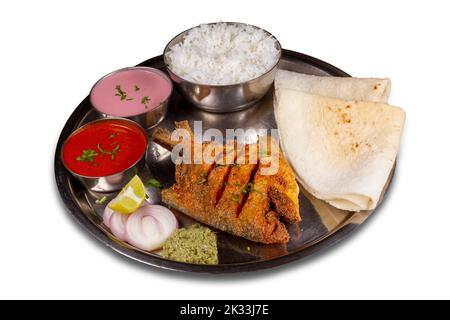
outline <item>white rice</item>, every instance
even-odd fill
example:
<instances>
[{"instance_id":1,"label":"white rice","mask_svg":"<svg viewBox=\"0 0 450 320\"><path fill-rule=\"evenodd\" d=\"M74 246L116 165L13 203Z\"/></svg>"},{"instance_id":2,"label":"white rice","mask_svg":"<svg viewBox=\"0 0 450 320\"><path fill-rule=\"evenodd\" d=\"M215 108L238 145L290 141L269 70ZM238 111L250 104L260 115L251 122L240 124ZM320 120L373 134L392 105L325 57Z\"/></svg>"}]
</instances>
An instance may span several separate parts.
<instances>
[{"instance_id":1,"label":"white rice","mask_svg":"<svg viewBox=\"0 0 450 320\"><path fill-rule=\"evenodd\" d=\"M238 25L222 23L208 25L201 25L188 32L183 41L171 47L166 53L170 69L179 76L189 81L202 84L223 85L241 83L259 77L273 67L277 62L280 52L276 45L276 39L262 30L248 25Z\"/></svg>"}]
</instances>

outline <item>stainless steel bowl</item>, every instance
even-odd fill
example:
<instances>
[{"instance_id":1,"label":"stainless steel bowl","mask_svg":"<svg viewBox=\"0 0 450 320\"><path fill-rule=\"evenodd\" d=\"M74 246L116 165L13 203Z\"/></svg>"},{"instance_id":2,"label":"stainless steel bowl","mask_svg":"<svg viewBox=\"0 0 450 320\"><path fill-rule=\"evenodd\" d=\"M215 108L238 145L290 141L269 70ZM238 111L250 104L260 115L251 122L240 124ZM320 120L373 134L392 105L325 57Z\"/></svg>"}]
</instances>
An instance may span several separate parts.
<instances>
[{"instance_id":1,"label":"stainless steel bowl","mask_svg":"<svg viewBox=\"0 0 450 320\"><path fill-rule=\"evenodd\" d=\"M178 75L170 69L168 59L166 56L167 51L173 46L183 41L187 33L197 27L194 27L179 34L170 41L165 48L163 56L166 67L171 78L188 101L201 109L211 112L232 112L244 109L251 106L263 97L269 90L274 80L276 71L281 55L281 46L279 42L275 37L277 47L280 51L277 61L271 69L257 78L245 82L228 85L215 85L196 83L187 80ZM227 22L227 24L238 25L248 25L243 23ZM269 36L274 37L270 33L263 29L253 26L264 31Z\"/></svg>"},{"instance_id":2,"label":"stainless steel bowl","mask_svg":"<svg viewBox=\"0 0 450 320\"><path fill-rule=\"evenodd\" d=\"M93 123L113 120L111 119L101 119L90 122L80 127L69 135L69 136L64 143L61 149L61 160L64 166L76 179L80 181L83 186L92 191L99 192L113 192L121 189L128 183L130 179L144 168L146 152L148 144L148 138L145 129L138 124L131 120L122 118L116 118L115 121L122 121L127 123L127 125L132 125L139 129L144 135L146 139L146 147L144 152L136 162L129 167L112 175L98 177L81 175L74 172L68 167L64 161L63 155L65 143L74 135Z\"/></svg>"},{"instance_id":3,"label":"stainless steel bowl","mask_svg":"<svg viewBox=\"0 0 450 320\"><path fill-rule=\"evenodd\" d=\"M148 67L127 67L112 72L104 76L97 81L92 88L90 92L91 93L97 85L99 83L106 78L120 72L128 70L143 70L152 72L156 73L165 79L169 83L171 88L170 92L168 96L159 106L148 111L137 115L126 117L121 117L105 113L100 111L90 99L90 102L94 109L98 112L101 117L106 118L124 118L129 119L136 122L145 128L149 129L154 127L164 120L168 110L169 101L173 91L173 85L171 80L165 73L160 70L154 68Z\"/></svg>"}]
</instances>

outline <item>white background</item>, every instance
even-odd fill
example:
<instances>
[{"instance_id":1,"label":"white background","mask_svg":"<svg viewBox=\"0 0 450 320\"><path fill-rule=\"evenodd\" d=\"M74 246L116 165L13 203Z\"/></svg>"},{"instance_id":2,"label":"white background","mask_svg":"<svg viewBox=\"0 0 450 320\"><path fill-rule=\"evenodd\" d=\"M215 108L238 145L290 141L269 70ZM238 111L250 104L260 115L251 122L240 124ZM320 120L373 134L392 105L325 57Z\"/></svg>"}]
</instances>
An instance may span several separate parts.
<instances>
[{"instance_id":1,"label":"white background","mask_svg":"<svg viewBox=\"0 0 450 320\"><path fill-rule=\"evenodd\" d=\"M450 110L449 99L450 50L448 45L450 25L448 1L310 1L194 1L44 1L11 1L3 3L0 12L0 102L2 115L0 129L1 178L0 195L0 298L143 298L150 299L191 298L232 299L369 298L449 298L450 269L449 150ZM286 48L309 54L329 62L355 76L389 76L393 83L391 103L402 106L408 114L395 180L385 204L369 221L347 240L330 250L306 260L263 272L228 276L213 276L168 272L142 266L118 255L98 244L70 218L61 202L54 182L53 161L55 147L61 129L71 113L99 77L118 68L133 65L161 53L167 41L183 30L201 23L220 20L246 22L265 28L274 34Z\"/></svg>"}]
</instances>

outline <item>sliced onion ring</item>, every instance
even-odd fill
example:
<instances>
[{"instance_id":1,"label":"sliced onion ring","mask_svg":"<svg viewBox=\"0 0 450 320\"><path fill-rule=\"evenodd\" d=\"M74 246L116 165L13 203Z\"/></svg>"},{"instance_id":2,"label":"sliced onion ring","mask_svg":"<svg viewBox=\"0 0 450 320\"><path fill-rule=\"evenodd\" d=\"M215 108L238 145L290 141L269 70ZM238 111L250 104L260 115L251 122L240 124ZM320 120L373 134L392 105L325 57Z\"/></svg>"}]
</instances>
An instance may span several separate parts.
<instances>
[{"instance_id":1,"label":"sliced onion ring","mask_svg":"<svg viewBox=\"0 0 450 320\"><path fill-rule=\"evenodd\" d=\"M103 219L103 223L109 228L110 228L110 221L113 214L115 214L115 212L111 209L107 205L104 210L102 218Z\"/></svg>"},{"instance_id":2,"label":"sliced onion ring","mask_svg":"<svg viewBox=\"0 0 450 320\"><path fill-rule=\"evenodd\" d=\"M118 238L122 240L126 241L127 238L126 229L127 220L129 219L129 215L122 214L120 213L114 212L110 219L110 229L113 234L114 235Z\"/></svg>"},{"instance_id":3,"label":"sliced onion ring","mask_svg":"<svg viewBox=\"0 0 450 320\"><path fill-rule=\"evenodd\" d=\"M126 225L126 237L127 242L136 247L148 251L152 251L161 248L163 244L167 239L178 227L178 223L172 212L168 209L159 205L148 205L140 208L134 213L129 216Z\"/></svg>"}]
</instances>

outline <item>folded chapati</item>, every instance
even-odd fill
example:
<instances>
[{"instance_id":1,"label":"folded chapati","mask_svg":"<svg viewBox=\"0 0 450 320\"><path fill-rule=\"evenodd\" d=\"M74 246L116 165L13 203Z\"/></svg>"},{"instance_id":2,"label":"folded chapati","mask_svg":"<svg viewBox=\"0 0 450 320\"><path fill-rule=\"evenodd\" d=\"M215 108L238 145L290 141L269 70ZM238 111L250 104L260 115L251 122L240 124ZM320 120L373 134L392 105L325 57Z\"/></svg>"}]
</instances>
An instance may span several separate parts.
<instances>
[{"instance_id":1,"label":"folded chapati","mask_svg":"<svg viewBox=\"0 0 450 320\"><path fill-rule=\"evenodd\" d=\"M382 191L395 161L399 146L405 119L405 112L400 108L381 103L343 100L278 87L274 107L282 145L286 157L295 171L298 178L305 188L316 197L323 200L340 209L353 211L370 210L376 207Z\"/></svg>"},{"instance_id":2,"label":"folded chapati","mask_svg":"<svg viewBox=\"0 0 450 320\"><path fill-rule=\"evenodd\" d=\"M275 79L275 89L292 89L310 93L339 99L378 102L387 103L389 97L391 86L390 79L366 78L337 77L321 76L316 76L303 74L284 70L278 70Z\"/></svg>"}]
</instances>

